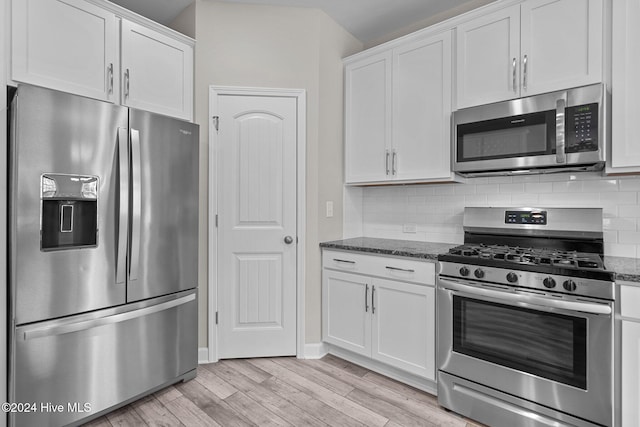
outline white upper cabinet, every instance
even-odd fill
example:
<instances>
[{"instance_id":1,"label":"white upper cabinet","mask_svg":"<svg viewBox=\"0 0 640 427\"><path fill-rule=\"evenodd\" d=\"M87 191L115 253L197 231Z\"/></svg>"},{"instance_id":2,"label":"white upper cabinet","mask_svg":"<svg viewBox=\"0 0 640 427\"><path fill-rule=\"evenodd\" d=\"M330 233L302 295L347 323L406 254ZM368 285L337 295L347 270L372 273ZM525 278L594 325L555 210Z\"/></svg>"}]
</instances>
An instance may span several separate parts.
<instances>
[{"instance_id":1,"label":"white upper cabinet","mask_svg":"<svg viewBox=\"0 0 640 427\"><path fill-rule=\"evenodd\" d=\"M193 94L193 48L183 43L123 18L121 31L122 37L121 48L123 96L122 104L127 106L190 120L192 116Z\"/></svg>"},{"instance_id":2,"label":"white upper cabinet","mask_svg":"<svg viewBox=\"0 0 640 427\"><path fill-rule=\"evenodd\" d=\"M456 75L457 107L460 108L519 97L519 64L518 60L520 48L520 6L516 5L475 19L457 26L457 62Z\"/></svg>"},{"instance_id":3,"label":"white upper cabinet","mask_svg":"<svg viewBox=\"0 0 640 427\"><path fill-rule=\"evenodd\" d=\"M117 86L114 74L118 72L118 23L115 15L83 0L19 0L12 2L12 63L11 77L14 81L24 82L107 101L114 101L115 97L113 88Z\"/></svg>"},{"instance_id":4,"label":"white upper cabinet","mask_svg":"<svg viewBox=\"0 0 640 427\"><path fill-rule=\"evenodd\" d=\"M410 39L391 49L346 61L346 100L345 123L346 131L345 154L345 179L347 184L442 181L453 180L450 168L450 133L452 53L451 30L433 36Z\"/></svg>"},{"instance_id":5,"label":"white upper cabinet","mask_svg":"<svg viewBox=\"0 0 640 427\"><path fill-rule=\"evenodd\" d=\"M603 0L530 0L517 5L506 8L461 24L457 28L457 108L461 108L527 96L595 83L602 81L603 61Z\"/></svg>"},{"instance_id":6,"label":"white upper cabinet","mask_svg":"<svg viewBox=\"0 0 640 427\"><path fill-rule=\"evenodd\" d=\"M346 116L345 126L346 134L345 161L345 174L347 183L378 181L387 179L390 169L391 109L391 52L387 51L347 65L345 69L346 82L345 86Z\"/></svg>"},{"instance_id":7,"label":"white upper cabinet","mask_svg":"<svg viewBox=\"0 0 640 427\"><path fill-rule=\"evenodd\" d=\"M611 148L607 168L607 173L631 173L640 171L640 145L637 139L637 129L635 125L635 120L640 114L640 105L636 96L640 91L639 71L640 67L640 27L637 22L640 17L640 3L636 0L614 0L612 7L613 22L612 57L612 112L611 116L612 126Z\"/></svg>"},{"instance_id":8,"label":"white upper cabinet","mask_svg":"<svg viewBox=\"0 0 640 427\"><path fill-rule=\"evenodd\" d=\"M603 0L532 0L522 3L521 24L521 55L522 65L521 96L525 96L601 82L603 66Z\"/></svg>"},{"instance_id":9,"label":"white upper cabinet","mask_svg":"<svg viewBox=\"0 0 640 427\"><path fill-rule=\"evenodd\" d=\"M32 84L97 99L116 103L188 120L192 120L193 108L193 44L185 41L189 39L174 32L142 18L135 18L148 26L128 20L124 16L134 15L108 1L66 0L12 0L12 42L11 77L12 81Z\"/></svg>"},{"instance_id":10,"label":"white upper cabinet","mask_svg":"<svg viewBox=\"0 0 640 427\"><path fill-rule=\"evenodd\" d=\"M451 32L449 31L435 37L410 43L393 50L393 72L392 155L394 178L400 180L451 179L450 144L451 84L451 59L452 53Z\"/></svg>"}]
</instances>

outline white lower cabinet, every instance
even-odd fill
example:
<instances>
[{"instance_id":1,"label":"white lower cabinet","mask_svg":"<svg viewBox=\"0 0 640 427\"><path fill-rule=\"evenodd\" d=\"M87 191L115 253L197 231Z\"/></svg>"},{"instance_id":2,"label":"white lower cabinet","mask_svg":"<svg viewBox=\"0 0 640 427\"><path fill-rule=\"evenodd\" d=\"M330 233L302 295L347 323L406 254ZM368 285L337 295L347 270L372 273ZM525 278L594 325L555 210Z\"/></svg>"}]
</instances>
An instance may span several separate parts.
<instances>
[{"instance_id":1,"label":"white lower cabinet","mask_svg":"<svg viewBox=\"0 0 640 427\"><path fill-rule=\"evenodd\" d=\"M435 289L432 287L387 280L375 279L372 286L372 325L371 354L372 358L426 378L435 380Z\"/></svg>"},{"instance_id":2,"label":"white lower cabinet","mask_svg":"<svg viewBox=\"0 0 640 427\"><path fill-rule=\"evenodd\" d=\"M435 265L431 263L357 254L342 253L325 250L322 285L323 313L323 340L327 343L435 382ZM413 284L408 281L417 279L423 282Z\"/></svg>"},{"instance_id":3,"label":"white lower cabinet","mask_svg":"<svg viewBox=\"0 0 640 427\"><path fill-rule=\"evenodd\" d=\"M621 407L621 419L619 424L623 427L638 427L640 418L640 286L628 284L630 285L620 285L621 322L621 354L620 358L621 366L621 387L620 391Z\"/></svg>"},{"instance_id":4,"label":"white lower cabinet","mask_svg":"<svg viewBox=\"0 0 640 427\"><path fill-rule=\"evenodd\" d=\"M622 320L622 389L621 398L622 414L621 427L637 427L640 419L640 320L636 322L632 321Z\"/></svg>"},{"instance_id":5,"label":"white lower cabinet","mask_svg":"<svg viewBox=\"0 0 640 427\"><path fill-rule=\"evenodd\" d=\"M371 320L370 305L371 301L368 294L371 288L369 284L371 278L365 276L328 270L324 269L323 274L323 340L358 354L371 356Z\"/></svg>"}]
</instances>

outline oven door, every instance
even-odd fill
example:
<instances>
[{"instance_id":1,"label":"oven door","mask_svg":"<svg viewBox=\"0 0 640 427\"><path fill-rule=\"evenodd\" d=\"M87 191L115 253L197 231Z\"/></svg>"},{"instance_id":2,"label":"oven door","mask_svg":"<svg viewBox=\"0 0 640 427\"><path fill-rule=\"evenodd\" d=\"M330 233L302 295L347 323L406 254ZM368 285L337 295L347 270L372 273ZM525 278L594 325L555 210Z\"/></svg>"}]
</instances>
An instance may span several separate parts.
<instances>
[{"instance_id":1,"label":"oven door","mask_svg":"<svg viewBox=\"0 0 640 427\"><path fill-rule=\"evenodd\" d=\"M438 364L441 371L541 405L604 425L612 425L612 352L613 326L612 303L557 299L532 293L510 290L441 277L438 283L439 334L438 339Z\"/></svg>"}]
</instances>

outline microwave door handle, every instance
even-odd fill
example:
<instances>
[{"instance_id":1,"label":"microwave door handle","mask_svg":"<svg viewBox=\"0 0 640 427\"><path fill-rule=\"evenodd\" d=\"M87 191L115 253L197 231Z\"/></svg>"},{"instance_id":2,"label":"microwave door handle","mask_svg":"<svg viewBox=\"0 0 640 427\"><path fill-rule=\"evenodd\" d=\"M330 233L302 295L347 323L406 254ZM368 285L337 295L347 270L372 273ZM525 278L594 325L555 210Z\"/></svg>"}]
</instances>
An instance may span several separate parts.
<instances>
[{"instance_id":1,"label":"microwave door handle","mask_svg":"<svg viewBox=\"0 0 640 427\"><path fill-rule=\"evenodd\" d=\"M565 127L565 120L566 122L565 113L567 93L565 92L561 98L556 101L556 163L562 164L566 163L565 142Z\"/></svg>"}]
</instances>

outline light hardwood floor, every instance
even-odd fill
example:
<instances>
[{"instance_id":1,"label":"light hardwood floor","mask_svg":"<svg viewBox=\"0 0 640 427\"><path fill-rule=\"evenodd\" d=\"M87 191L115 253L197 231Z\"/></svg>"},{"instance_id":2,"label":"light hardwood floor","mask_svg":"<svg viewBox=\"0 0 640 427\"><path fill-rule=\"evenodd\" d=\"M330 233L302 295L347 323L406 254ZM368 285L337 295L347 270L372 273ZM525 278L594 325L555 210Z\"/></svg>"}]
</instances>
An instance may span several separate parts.
<instances>
[{"instance_id":1,"label":"light hardwood floor","mask_svg":"<svg viewBox=\"0 0 640 427\"><path fill-rule=\"evenodd\" d=\"M481 425L440 408L433 396L336 357L329 355L320 360L300 360L292 357L256 359L226 360L213 364L199 365L197 377L193 380L171 386L85 425L92 427L131 426L223 426L378 426L382 427L419 426L476 427Z\"/></svg>"}]
</instances>

